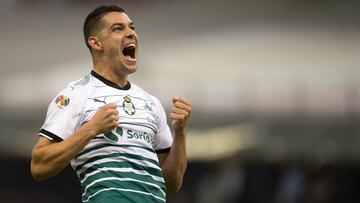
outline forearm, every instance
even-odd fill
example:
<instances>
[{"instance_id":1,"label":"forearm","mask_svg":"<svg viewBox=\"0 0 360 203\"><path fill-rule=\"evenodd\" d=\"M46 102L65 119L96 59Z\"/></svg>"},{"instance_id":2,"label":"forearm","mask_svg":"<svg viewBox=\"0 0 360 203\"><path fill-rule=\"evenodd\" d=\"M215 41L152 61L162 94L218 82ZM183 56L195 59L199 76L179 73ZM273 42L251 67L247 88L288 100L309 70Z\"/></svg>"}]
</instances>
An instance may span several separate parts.
<instances>
[{"instance_id":1,"label":"forearm","mask_svg":"<svg viewBox=\"0 0 360 203\"><path fill-rule=\"evenodd\" d=\"M172 193L176 192L180 189L182 182L183 177L186 170L187 165L186 150L186 135L185 131L181 131L183 132L174 132L174 138L172 146L162 165L162 168L167 187L167 192Z\"/></svg>"},{"instance_id":2,"label":"forearm","mask_svg":"<svg viewBox=\"0 0 360 203\"><path fill-rule=\"evenodd\" d=\"M173 144L170 151L162 162L161 166L164 174L165 180L167 187L167 192L170 193L177 192L180 188L182 184L183 177L187 166L186 149L186 137L187 121L189 117L192 110L191 103L186 100L187 99L176 97L172 98L173 105L172 110L170 114L172 121L172 125L174 133L174 137Z\"/></svg>"},{"instance_id":3,"label":"forearm","mask_svg":"<svg viewBox=\"0 0 360 203\"><path fill-rule=\"evenodd\" d=\"M77 154L86 146L89 141L94 135L94 131L84 125L77 131L68 138L61 142L56 142L49 144L43 144L40 142L35 146L32 153L31 170L33 176L37 181L41 181L55 175L64 169Z\"/></svg>"}]
</instances>

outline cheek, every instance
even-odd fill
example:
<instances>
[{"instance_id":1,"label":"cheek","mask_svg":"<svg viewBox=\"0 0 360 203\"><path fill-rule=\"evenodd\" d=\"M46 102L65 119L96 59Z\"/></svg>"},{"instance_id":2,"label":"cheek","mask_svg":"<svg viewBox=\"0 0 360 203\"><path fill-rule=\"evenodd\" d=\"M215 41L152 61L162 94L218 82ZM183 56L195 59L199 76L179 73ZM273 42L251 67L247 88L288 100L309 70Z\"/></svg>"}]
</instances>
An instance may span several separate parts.
<instances>
[{"instance_id":1,"label":"cheek","mask_svg":"<svg viewBox=\"0 0 360 203\"><path fill-rule=\"evenodd\" d=\"M115 47L112 47L107 50L108 54L109 57L113 58L117 57L121 54L119 48Z\"/></svg>"}]
</instances>

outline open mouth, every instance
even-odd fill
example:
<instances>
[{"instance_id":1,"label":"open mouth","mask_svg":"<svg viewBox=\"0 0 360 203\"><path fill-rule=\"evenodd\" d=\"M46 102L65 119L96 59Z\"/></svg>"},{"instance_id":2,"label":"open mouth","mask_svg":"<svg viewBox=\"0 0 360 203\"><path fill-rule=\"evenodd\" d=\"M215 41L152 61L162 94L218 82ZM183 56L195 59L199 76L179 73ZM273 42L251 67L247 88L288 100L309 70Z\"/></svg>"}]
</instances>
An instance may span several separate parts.
<instances>
[{"instance_id":1,"label":"open mouth","mask_svg":"<svg viewBox=\"0 0 360 203\"><path fill-rule=\"evenodd\" d=\"M132 61L136 60L136 45L134 43L130 43L132 44L129 44L124 48L122 52L126 59Z\"/></svg>"}]
</instances>

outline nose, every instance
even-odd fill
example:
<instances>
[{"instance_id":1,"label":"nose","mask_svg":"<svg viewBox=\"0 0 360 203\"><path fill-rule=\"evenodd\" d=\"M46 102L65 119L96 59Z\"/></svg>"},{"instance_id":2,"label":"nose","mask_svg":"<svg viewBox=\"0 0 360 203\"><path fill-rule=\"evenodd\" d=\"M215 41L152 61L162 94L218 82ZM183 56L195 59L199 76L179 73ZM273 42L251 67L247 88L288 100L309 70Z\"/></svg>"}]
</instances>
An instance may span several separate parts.
<instances>
[{"instance_id":1,"label":"nose","mask_svg":"<svg viewBox=\"0 0 360 203\"><path fill-rule=\"evenodd\" d=\"M136 34L135 30L132 29L128 27L127 29L127 33L126 37L130 39L135 39L136 38Z\"/></svg>"}]
</instances>

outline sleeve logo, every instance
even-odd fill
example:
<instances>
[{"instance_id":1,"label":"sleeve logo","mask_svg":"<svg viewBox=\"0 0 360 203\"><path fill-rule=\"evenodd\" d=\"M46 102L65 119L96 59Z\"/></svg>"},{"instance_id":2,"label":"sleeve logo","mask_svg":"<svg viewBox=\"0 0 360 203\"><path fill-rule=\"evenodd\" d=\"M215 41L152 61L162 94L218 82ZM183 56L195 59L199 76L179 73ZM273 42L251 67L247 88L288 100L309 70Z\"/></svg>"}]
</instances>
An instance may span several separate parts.
<instances>
[{"instance_id":1,"label":"sleeve logo","mask_svg":"<svg viewBox=\"0 0 360 203\"><path fill-rule=\"evenodd\" d=\"M67 106L70 102L70 98L67 97L63 95L59 95L56 99L55 101L56 105L60 108L63 108Z\"/></svg>"}]
</instances>

